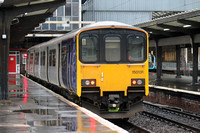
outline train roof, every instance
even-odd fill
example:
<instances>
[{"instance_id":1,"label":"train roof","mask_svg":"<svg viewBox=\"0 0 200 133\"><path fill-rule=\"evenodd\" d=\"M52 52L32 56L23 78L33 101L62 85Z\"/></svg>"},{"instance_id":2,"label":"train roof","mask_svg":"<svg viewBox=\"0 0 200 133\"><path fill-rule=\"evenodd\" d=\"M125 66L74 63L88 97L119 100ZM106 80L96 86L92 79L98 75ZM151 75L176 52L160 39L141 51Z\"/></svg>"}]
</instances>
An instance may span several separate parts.
<instances>
[{"instance_id":1,"label":"train roof","mask_svg":"<svg viewBox=\"0 0 200 133\"><path fill-rule=\"evenodd\" d=\"M45 46L53 43L59 42L63 40L66 40L66 38L70 38L77 35L80 32L84 30L97 28L104 27L119 27L130 28L139 29L144 31L143 29L130 25L119 22L111 21L100 21L102 22L98 22L88 25L87 25L79 29L74 30L60 37L55 38L50 40L46 42L44 42L40 44L34 46L28 49L29 50L41 47L41 46Z\"/></svg>"}]
</instances>

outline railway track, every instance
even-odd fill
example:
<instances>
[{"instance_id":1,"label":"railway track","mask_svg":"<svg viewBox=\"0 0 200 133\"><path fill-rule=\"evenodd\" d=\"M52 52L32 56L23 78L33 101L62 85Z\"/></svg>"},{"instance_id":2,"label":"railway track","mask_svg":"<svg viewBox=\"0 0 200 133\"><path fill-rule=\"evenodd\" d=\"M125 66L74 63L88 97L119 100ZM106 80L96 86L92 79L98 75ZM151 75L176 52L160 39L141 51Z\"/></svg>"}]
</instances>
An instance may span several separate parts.
<instances>
[{"instance_id":1,"label":"railway track","mask_svg":"<svg viewBox=\"0 0 200 133\"><path fill-rule=\"evenodd\" d=\"M111 122L126 130L131 133L153 133L151 131L145 128L139 126L127 121L128 120L110 120Z\"/></svg>"},{"instance_id":2,"label":"railway track","mask_svg":"<svg viewBox=\"0 0 200 133\"><path fill-rule=\"evenodd\" d=\"M200 121L200 116L196 115L197 114L192 114L185 112L182 110L173 109L166 107L160 106L150 103L144 102L144 105L149 107L158 108L156 109L160 111L167 112L165 113L160 113L157 111L157 113L154 112L154 113L147 111L142 112L141 115L145 115L145 116L153 118L158 120L163 121L170 124L180 127L187 130L191 130L196 132L200 132L199 124L196 125L196 127L192 121L196 121L194 122L199 123ZM180 120L174 117L175 116L177 116L185 119L185 122L184 120ZM171 114L171 118L167 116L170 114Z\"/></svg>"},{"instance_id":3,"label":"railway track","mask_svg":"<svg viewBox=\"0 0 200 133\"><path fill-rule=\"evenodd\" d=\"M178 108L174 108L166 106L159 106L159 105L144 101L143 104L146 106L150 106L161 109L164 111L174 114L178 115L182 117L189 118L195 120L200 121L200 116L196 114L192 113L194 114L186 112L185 113L182 109Z\"/></svg>"},{"instance_id":4,"label":"railway track","mask_svg":"<svg viewBox=\"0 0 200 133\"><path fill-rule=\"evenodd\" d=\"M148 117L149 117L162 121L163 121L170 124L171 125L177 126L187 130L197 131L195 132L199 133L200 132L200 128L195 128L197 127L190 126L186 124L178 122L174 120L163 117L155 114L144 111L140 114L147 116Z\"/></svg>"}]
</instances>

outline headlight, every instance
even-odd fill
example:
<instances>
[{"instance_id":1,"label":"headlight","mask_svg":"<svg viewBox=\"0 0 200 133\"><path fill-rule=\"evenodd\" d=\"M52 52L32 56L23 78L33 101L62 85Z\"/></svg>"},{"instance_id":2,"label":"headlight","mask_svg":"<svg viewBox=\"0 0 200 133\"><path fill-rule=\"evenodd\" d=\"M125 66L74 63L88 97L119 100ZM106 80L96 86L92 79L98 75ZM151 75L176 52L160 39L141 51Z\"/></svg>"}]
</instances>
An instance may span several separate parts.
<instances>
[{"instance_id":1,"label":"headlight","mask_svg":"<svg viewBox=\"0 0 200 133\"><path fill-rule=\"evenodd\" d=\"M96 86L96 79L82 79L81 81L81 85L84 86Z\"/></svg>"},{"instance_id":2,"label":"headlight","mask_svg":"<svg viewBox=\"0 0 200 133\"><path fill-rule=\"evenodd\" d=\"M134 85L145 85L145 79L131 79L131 83L132 87Z\"/></svg>"},{"instance_id":3,"label":"headlight","mask_svg":"<svg viewBox=\"0 0 200 133\"><path fill-rule=\"evenodd\" d=\"M90 85L90 81L88 80L86 80L85 83L85 85L88 85L86 86Z\"/></svg>"},{"instance_id":4,"label":"headlight","mask_svg":"<svg viewBox=\"0 0 200 133\"><path fill-rule=\"evenodd\" d=\"M143 83L142 80L138 80L137 83L139 85L141 85Z\"/></svg>"}]
</instances>

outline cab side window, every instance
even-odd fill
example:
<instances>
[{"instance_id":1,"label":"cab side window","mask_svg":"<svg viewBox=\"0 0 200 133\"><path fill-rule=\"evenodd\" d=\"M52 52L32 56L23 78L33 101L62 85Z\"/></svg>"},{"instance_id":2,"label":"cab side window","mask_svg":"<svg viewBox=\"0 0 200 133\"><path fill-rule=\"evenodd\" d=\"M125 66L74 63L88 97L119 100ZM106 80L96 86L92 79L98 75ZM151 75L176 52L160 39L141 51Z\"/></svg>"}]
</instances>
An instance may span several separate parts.
<instances>
[{"instance_id":1,"label":"cab side window","mask_svg":"<svg viewBox=\"0 0 200 133\"><path fill-rule=\"evenodd\" d=\"M131 62L143 61L144 59L144 47L145 45L144 38L140 36L132 36L128 37L128 60Z\"/></svg>"},{"instance_id":2,"label":"cab side window","mask_svg":"<svg viewBox=\"0 0 200 133\"><path fill-rule=\"evenodd\" d=\"M97 37L93 36L84 36L81 40L81 60L84 62L96 62L97 60L97 45L98 47L97 43L98 45L97 41Z\"/></svg>"}]
</instances>

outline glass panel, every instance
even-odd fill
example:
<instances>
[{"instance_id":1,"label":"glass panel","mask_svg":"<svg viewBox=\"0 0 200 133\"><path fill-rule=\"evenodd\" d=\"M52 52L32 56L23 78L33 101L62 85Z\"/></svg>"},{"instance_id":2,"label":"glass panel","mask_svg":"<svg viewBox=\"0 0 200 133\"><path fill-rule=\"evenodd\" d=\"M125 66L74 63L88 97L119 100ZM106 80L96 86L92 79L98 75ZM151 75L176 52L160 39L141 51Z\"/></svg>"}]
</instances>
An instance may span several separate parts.
<instances>
[{"instance_id":1,"label":"glass panel","mask_svg":"<svg viewBox=\"0 0 200 133\"><path fill-rule=\"evenodd\" d=\"M78 16L79 14L79 9L78 11L79 7L79 3L73 3L73 16Z\"/></svg>"},{"instance_id":2,"label":"glass panel","mask_svg":"<svg viewBox=\"0 0 200 133\"><path fill-rule=\"evenodd\" d=\"M56 30L56 24L50 24L50 30Z\"/></svg>"},{"instance_id":3,"label":"glass panel","mask_svg":"<svg viewBox=\"0 0 200 133\"><path fill-rule=\"evenodd\" d=\"M48 63L49 61L49 66L52 66L52 55L50 54L52 54L50 50L49 55L49 59Z\"/></svg>"},{"instance_id":4,"label":"glass panel","mask_svg":"<svg viewBox=\"0 0 200 133\"><path fill-rule=\"evenodd\" d=\"M36 52L35 55L35 65L39 65L39 52Z\"/></svg>"},{"instance_id":5,"label":"glass panel","mask_svg":"<svg viewBox=\"0 0 200 133\"><path fill-rule=\"evenodd\" d=\"M121 41L119 37L106 37L105 42L105 55L106 61L112 61L110 62L116 61L120 61L120 43Z\"/></svg>"},{"instance_id":6,"label":"glass panel","mask_svg":"<svg viewBox=\"0 0 200 133\"><path fill-rule=\"evenodd\" d=\"M55 66L56 64L56 50L54 49L52 50L50 50L49 59L49 66Z\"/></svg>"},{"instance_id":7,"label":"glass panel","mask_svg":"<svg viewBox=\"0 0 200 133\"><path fill-rule=\"evenodd\" d=\"M72 21L79 21L79 17L72 17Z\"/></svg>"},{"instance_id":8,"label":"glass panel","mask_svg":"<svg viewBox=\"0 0 200 133\"><path fill-rule=\"evenodd\" d=\"M132 62L137 61L143 61L144 59L144 38L140 36L137 36L133 37L129 37L128 40L128 60Z\"/></svg>"},{"instance_id":9,"label":"glass panel","mask_svg":"<svg viewBox=\"0 0 200 133\"><path fill-rule=\"evenodd\" d=\"M30 56L30 64L33 64L33 53L31 53Z\"/></svg>"},{"instance_id":10,"label":"glass panel","mask_svg":"<svg viewBox=\"0 0 200 133\"><path fill-rule=\"evenodd\" d=\"M44 51L42 52L41 53L41 59L40 57L41 61L40 59L40 65L45 66L45 51Z\"/></svg>"},{"instance_id":11,"label":"glass panel","mask_svg":"<svg viewBox=\"0 0 200 133\"><path fill-rule=\"evenodd\" d=\"M56 24L50 24L50 30L56 30ZM52 17L51 16L50 21L56 21L56 17Z\"/></svg>"},{"instance_id":12,"label":"glass panel","mask_svg":"<svg viewBox=\"0 0 200 133\"><path fill-rule=\"evenodd\" d=\"M52 57L52 66L55 66L56 64L56 50L54 48L52 51L51 49Z\"/></svg>"},{"instance_id":13,"label":"glass panel","mask_svg":"<svg viewBox=\"0 0 200 133\"><path fill-rule=\"evenodd\" d=\"M64 6L62 6L58 8L57 11L57 16L64 16Z\"/></svg>"},{"instance_id":14,"label":"glass panel","mask_svg":"<svg viewBox=\"0 0 200 133\"><path fill-rule=\"evenodd\" d=\"M61 57L62 61L62 67L66 67L67 63L66 65L67 61L67 54L66 56L67 51L66 46L62 46L62 53Z\"/></svg>"},{"instance_id":15,"label":"glass panel","mask_svg":"<svg viewBox=\"0 0 200 133\"><path fill-rule=\"evenodd\" d=\"M43 62L42 57L42 52L40 52L40 64L41 66Z\"/></svg>"},{"instance_id":16,"label":"glass panel","mask_svg":"<svg viewBox=\"0 0 200 133\"><path fill-rule=\"evenodd\" d=\"M82 61L87 62L96 62L97 60L97 52L96 54L97 46L97 37L90 37L86 36L88 37L83 37L81 41L83 42L81 42L82 48L82 52L81 50L82 54L81 52L82 56Z\"/></svg>"},{"instance_id":17,"label":"glass panel","mask_svg":"<svg viewBox=\"0 0 200 133\"><path fill-rule=\"evenodd\" d=\"M68 24L57 24L57 30L64 30L65 27L64 26ZM65 17L57 17L57 21L65 21Z\"/></svg>"},{"instance_id":18,"label":"glass panel","mask_svg":"<svg viewBox=\"0 0 200 133\"><path fill-rule=\"evenodd\" d=\"M42 30L48 30L49 26L48 24L43 23L42 26Z\"/></svg>"},{"instance_id":19,"label":"glass panel","mask_svg":"<svg viewBox=\"0 0 200 133\"><path fill-rule=\"evenodd\" d=\"M73 24L73 30L80 28L79 27L79 25L77 24Z\"/></svg>"},{"instance_id":20,"label":"glass panel","mask_svg":"<svg viewBox=\"0 0 200 133\"><path fill-rule=\"evenodd\" d=\"M67 3L65 7L65 16L71 16L71 3Z\"/></svg>"}]
</instances>

